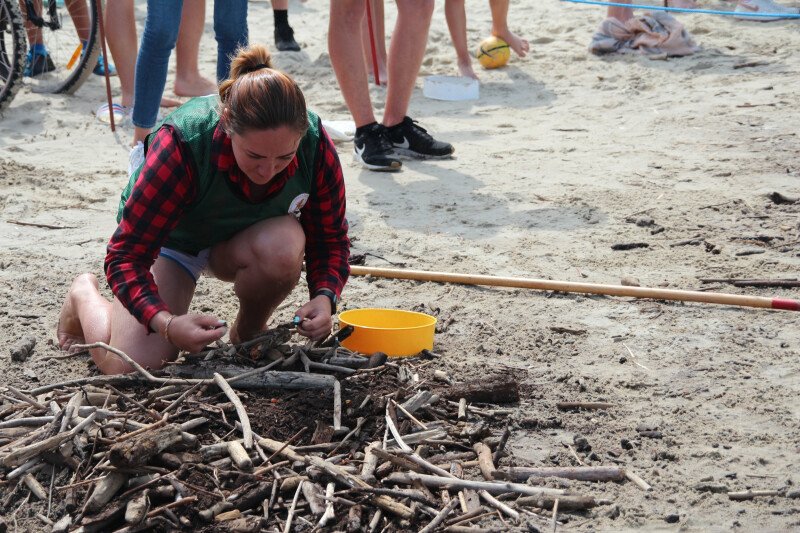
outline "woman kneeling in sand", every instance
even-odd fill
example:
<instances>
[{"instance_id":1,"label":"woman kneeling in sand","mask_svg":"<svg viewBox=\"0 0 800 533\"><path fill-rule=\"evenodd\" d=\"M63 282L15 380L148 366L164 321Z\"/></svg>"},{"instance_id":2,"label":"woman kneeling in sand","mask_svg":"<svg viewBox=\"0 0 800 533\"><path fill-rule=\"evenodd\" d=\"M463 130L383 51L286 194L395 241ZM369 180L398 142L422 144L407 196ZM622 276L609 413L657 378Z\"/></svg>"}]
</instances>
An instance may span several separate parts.
<instances>
[{"instance_id":1,"label":"woman kneeling in sand","mask_svg":"<svg viewBox=\"0 0 800 533\"><path fill-rule=\"evenodd\" d=\"M335 149L314 113L307 111L303 94L292 79L270 68L270 55L264 47L256 45L239 51L231 66L231 78L220 84L219 95L192 99L172 114L146 140L142 163L133 173L119 203L118 226L107 247L104 271L115 298L111 303L101 296L95 276L83 273L74 280L62 308L58 328L58 340L62 350L78 343L105 342L123 351L143 366L156 369L175 359L179 350L196 352L227 333L226 323L212 315L187 313L201 272L232 283L241 308L229 333L233 344L250 339L264 329L267 319L297 285L305 255L310 301L296 311L299 333L316 340L330 332L335 303L348 277L349 244L345 214L345 191L341 168ZM108 374L129 372L133 369L117 356L103 349L93 349L91 355L101 371Z\"/></svg>"}]
</instances>

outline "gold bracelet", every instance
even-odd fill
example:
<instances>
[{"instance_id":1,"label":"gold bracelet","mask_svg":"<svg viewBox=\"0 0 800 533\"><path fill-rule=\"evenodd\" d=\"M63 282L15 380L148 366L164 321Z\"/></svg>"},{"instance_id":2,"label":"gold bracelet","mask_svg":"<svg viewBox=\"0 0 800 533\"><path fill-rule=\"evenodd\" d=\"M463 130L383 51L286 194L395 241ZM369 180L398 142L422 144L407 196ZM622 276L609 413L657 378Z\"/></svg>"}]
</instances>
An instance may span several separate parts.
<instances>
[{"instance_id":1,"label":"gold bracelet","mask_svg":"<svg viewBox=\"0 0 800 533\"><path fill-rule=\"evenodd\" d=\"M171 341L169 335L169 327L174 318L176 318L176 315L172 314L167 320L165 326L163 335L165 340L169 343L171 343Z\"/></svg>"}]
</instances>

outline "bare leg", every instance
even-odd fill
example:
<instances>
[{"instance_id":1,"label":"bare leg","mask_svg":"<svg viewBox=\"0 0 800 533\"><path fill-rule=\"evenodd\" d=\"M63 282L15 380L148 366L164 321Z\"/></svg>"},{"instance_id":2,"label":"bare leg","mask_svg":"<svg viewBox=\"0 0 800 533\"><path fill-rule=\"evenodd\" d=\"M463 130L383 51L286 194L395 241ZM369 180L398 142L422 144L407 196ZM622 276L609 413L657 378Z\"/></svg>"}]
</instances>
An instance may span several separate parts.
<instances>
[{"instance_id":1,"label":"bare leg","mask_svg":"<svg viewBox=\"0 0 800 533\"><path fill-rule=\"evenodd\" d=\"M22 14L28 40L29 46L33 46L35 44L43 44L43 38L41 28L36 27L36 26L28 21L27 14L27 9L24 0L19 0L20 11ZM33 0L33 4L36 12L41 13L42 9L42 0Z\"/></svg>"},{"instance_id":2,"label":"bare leg","mask_svg":"<svg viewBox=\"0 0 800 533\"><path fill-rule=\"evenodd\" d=\"M209 265L213 274L220 279L234 282L234 291L239 300L240 308L235 322L229 331L230 341L236 343L250 339L263 330L269 317L294 288L300 276L304 251L305 237L299 222L291 215L269 219L250 226L229 240L212 248Z\"/></svg>"},{"instance_id":3,"label":"bare leg","mask_svg":"<svg viewBox=\"0 0 800 533\"><path fill-rule=\"evenodd\" d=\"M328 41L330 58L343 96L357 127L363 126L375 122L375 118L369 93L367 73L364 60L364 52L361 40L351 38L360 30L365 13L363 0L336 0L331 2L330 9Z\"/></svg>"},{"instance_id":4,"label":"bare leg","mask_svg":"<svg viewBox=\"0 0 800 533\"><path fill-rule=\"evenodd\" d=\"M492 16L492 34L504 40L509 46L518 56L525 57L530 48L528 41L511 32L507 24L507 18L509 7L509 0L490 0L490 5Z\"/></svg>"},{"instance_id":5,"label":"bare leg","mask_svg":"<svg viewBox=\"0 0 800 533\"><path fill-rule=\"evenodd\" d=\"M68 11L76 28L77 36L83 41L87 41L89 36L89 12L87 2L84 0L68 0L65 2Z\"/></svg>"},{"instance_id":6,"label":"bare leg","mask_svg":"<svg viewBox=\"0 0 800 533\"><path fill-rule=\"evenodd\" d=\"M384 17L384 0L369 0L370 4L373 21L373 27L379 76L381 85L385 87L388 83L387 68L387 58ZM369 72L374 76L374 68L371 50L371 45L369 35L369 27L365 16L361 31L362 45L364 52L364 58Z\"/></svg>"},{"instance_id":7,"label":"bare leg","mask_svg":"<svg viewBox=\"0 0 800 533\"><path fill-rule=\"evenodd\" d=\"M100 294L96 277L90 274L82 274L73 281L61 310L57 332L58 341L61 348L67 350L75 344L84 343L105 342L121 350L145 367L162 368L164 361L175 359L178 350L157 334L148 335L145 329L122 305L115 297L113 303L108 301ZM153 276L159 286L159 293L174 314L185 314L194 292L194 280L179 266L171 260L159 257L152 268ZM134 369L115 355L100 349L93 349L90 354L102 373L109 374L127 373Z\"/></svg>"},{"instance_id":8,"label":"bare leg","mask_svg":"<svg viewBox=\"0 0 800 533\"><path fill-rule=\"evenodd\" d=\"M109 343L111 333L110 321L111 303L100 294L97 279L94 275L86 273L78 276L72 283L61 309L57 331L57 339L61 349L69 351L74 344L101 342Z\"/></svg>"},{"instance_id":9,"label":"bare leg","mask_svg":"<svg viewBox=\"0 0 800 533\"><path fill-rule=\"evenodd\" d=\"M217 92L217 85L212 81L202 76L199 71L198 61L200 40L203 32L205 20L205 0L195 0L184 3L181 18L180 28L176 45L176 76L174 88L175 95L192 97L208 95Z\"/></svg>"},{"instance_id":10,"label":"bare leg","mask_svg":"<svg viewBox=\"0 0 800 533\"><path fill-rule=\"evenodd\" d=\"M387 128L400 123L405 117L426 48L429 28L434 6L434 0L397 0L398 14L390 45L388 62L389 78L393 81L388 87L383 123Z\"/></svg>"},{"instance_id":11,"label":"bare leg","mask_svg":"<svg viewBox=\"0 0 800 533\"><path fill-rule=\"evenodd\" d=\"M118 73L121 90L121 105L128 107L133 105L135 71L138 44L135 22L133 0L114 0L107 3L106 12L106 39Z\"/></svg>"},{"instance_id":12,"label":"bare leg","mask_svg":"<svg viewBox=\"0 0 800 533\"><path fill-rule=\"evenodd\" d=\"M458 69L461 76L469 77L475 79L479 79L472 67L472 58L468 48L466 29L466 21L465 0L445 0L445 13L448 27L457 57Z\"/></svg>"},{"instance_id":13,"label":"bare leg","mask_svg":"<svg viewBox=\"0 0 800 533\"><path fill-rule=\"evenodd\" d=\"M611 18L615 18L622 22L625 22L633 17L633 11L631 8L623 7L609 7L607 13L607 17ZM620 3L625 3L630 4L632 0L619 0Z\"/></svg>"},{"instance_id":14,"label":"bare leg","mask_svg":"<svg viewBox=\"0 0 800 533\"><path fill-rule=\"evenodd\" d=\"M122 305L115 297L111 307L111 327L110 344L126 353L145 368L159 369L167 362L177 358L178 349L156 333L148 334L146 330ZM172 314L181 315L187 313L196 287L194 279L180 266L173 260L158 256L151 270L160 294ZM134 369L115 355L99 349L97 353L92 353L93 359L103 373L108 374L128 373Z\"/></svg>"}]
</instances>

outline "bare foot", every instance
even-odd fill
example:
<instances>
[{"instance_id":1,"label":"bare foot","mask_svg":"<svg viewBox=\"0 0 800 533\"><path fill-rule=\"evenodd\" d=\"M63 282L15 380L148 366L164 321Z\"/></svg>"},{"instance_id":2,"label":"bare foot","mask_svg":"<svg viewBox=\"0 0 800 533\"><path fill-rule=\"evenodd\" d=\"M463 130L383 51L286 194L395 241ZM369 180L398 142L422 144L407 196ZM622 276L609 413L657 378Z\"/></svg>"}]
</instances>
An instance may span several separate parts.
<instances>
[{"instance_id":1,"label":"bare foot","mask_svg":"<svg viewBox=\"0 0 800 533\"><path fill-rule=\"evenodd\" d=\"M458 61L458 69L460 76L464 77L468 77L477 80L479 79L472 66L471 61L472 60L468 60L464 62Z\"/></svg>"},{"instance_id":2,"label":"bare foot","mask_svg":"<svg viewBox=\"0 0 800 533\"><path fill-rule=\"evenodd\" d=\"M162 97L160 104L161 107L167 107L165 108L176 107L182 105L182 102L178 100L166 97Z\"/></svg>"},{"instance_id":3,"label":"bare foot","mask_svg":"<svg viewBox=\"0 0 800 533\"><path fill-rule=\"evenodd\" d=\"M187 97L204 96L216 93L218 89L217 85L212 81L199 75L189 78L176 78L174 88L174 93L179 96Z\"/></svg>"},{"instance_id":4,"label":"bare foot","mask_svg":"<svg viewBox=\"0 0 800 533\"><path fill-rule=\"evenodd\" d=\"M229 330L229 339L231 344L238 344L252 339L266 329L264 324L254 327L247 324L242 325L241 315L237 313L237 317L233 324Z\"/></svg>"},{"instance_id":5,"label":"bare foot","mask_svg":"<svg viewBox=\"0 0 800 533\"><path fill-rule=\"evenodd\" d=\"M99 292L97 279L93 274L86 273L78 276L72 283L61 309L57 329L57 338L59 346L62 350L69 351L74 344L83 344L85 340L74 302L78 298L82 295L95 293Z\"/></svg>"},{"instance_id":6,"label":"bare foot","mask_svg":"<svg viewBox=\"0 0 800 533\"><path fill-rule=\"evenodd\" d=\"M530 46L528 41L520 37L512 32L508 31L496 36L504 40L515 53L520 57L525 57L530 50Z\"/></svg>"}]
</instances>

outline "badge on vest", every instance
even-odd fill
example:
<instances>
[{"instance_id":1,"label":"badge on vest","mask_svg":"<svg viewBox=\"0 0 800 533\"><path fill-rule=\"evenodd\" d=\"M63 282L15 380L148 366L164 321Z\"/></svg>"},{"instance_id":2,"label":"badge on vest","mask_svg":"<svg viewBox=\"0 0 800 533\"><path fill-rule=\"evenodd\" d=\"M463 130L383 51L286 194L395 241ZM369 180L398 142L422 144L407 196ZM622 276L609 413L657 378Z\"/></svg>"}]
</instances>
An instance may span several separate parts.
<instances>
[{"instance_id":1,"label":"badge on vest","mask_svg":"<svg viewBox=\"0 0 800 533\"><path fill-rule=\"evenodd\" d=\"M309 193L303 193L294 198L291 203L289 208L288 213L293 215L299 219L301 214L301 209L305 206L307 202L309 197Z\"/></svg>"}]
</instances>

